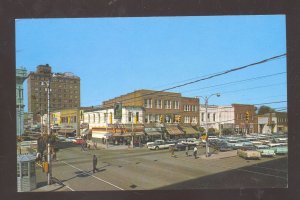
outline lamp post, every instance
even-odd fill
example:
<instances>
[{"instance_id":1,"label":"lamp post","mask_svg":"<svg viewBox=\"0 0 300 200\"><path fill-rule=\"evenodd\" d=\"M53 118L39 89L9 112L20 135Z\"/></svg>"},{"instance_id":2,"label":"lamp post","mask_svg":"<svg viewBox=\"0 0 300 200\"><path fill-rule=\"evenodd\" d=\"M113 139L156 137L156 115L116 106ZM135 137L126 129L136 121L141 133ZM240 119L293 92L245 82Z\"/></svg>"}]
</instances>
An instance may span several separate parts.
<instances>
[{"instance_id":1,"label":"lamp post","mask_svg":"<svg viewBox=\"0 0 300 200\"><path fill-rule=\"evenodd\" d=\"M131 137L132 135L131 140L132 138L131 143L133 149L134 147L134 139L133 126L133 110L131 113L131 123L132 121L131 126Z\"/></svg>"},{"instance_id":2,"label":"lamp post","mask_svg":"<svg viewBox=\"0 0 300 200\"><path fill-rule=\"evenodd\" d=\"M50 77L48 81L42 81L41 83L42 85L46 85L47 95L47 126L48 124L47 131L48 135L47 148L47 153L48 167L49 165L48 169L47 180L48 185L51 185L52 173L52 168L51 153L50 136L51 136L50 127L50 90L51 92L50 86L51 84Z\"/></svg>"},{"instance_id":3,"label":"lamp post","mask_svg":"<svg viewBox=\"0 0 300 200\"><path fill-rule=\"evenodd\" d=\"M208 101L210 97L215 96L220 97L220 93L214 93L216 94L212 94L209 96L204 96L206 97L199 96L197 97L204 99L205 105L205 122L206 138L206 156L207 158L209 153L208 140Z\"/></svg>"}]
</instances>

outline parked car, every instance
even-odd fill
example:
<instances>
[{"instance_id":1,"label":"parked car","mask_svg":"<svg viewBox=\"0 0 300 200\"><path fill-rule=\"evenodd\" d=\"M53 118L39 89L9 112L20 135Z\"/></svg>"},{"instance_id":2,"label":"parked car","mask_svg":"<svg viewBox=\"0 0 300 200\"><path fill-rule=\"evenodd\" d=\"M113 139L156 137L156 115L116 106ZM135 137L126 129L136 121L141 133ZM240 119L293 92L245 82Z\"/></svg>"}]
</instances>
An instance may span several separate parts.
<instances>
[{"instance_id":1,"label":"parked car","mask_svg":"<svg viewBox=\"0 0 300 200\"><path fill-rule=\"evenodd\" d=\"M170 145L175 145L173 144L168 144L163 140L157 140L152 144L147 147L152 150L154 149L155 150L161 149L165 149L169 148Z\"/></svg>"},{"instance_id":2,"label":"parked car","mask_svg":"<svg viewBox=\"0 0 300 200\"><path fill-rule=\"evenodd\" d=\"M153 142L147 142L146 145L147 148L155 143Z\"/></svg>"},{"instance_id":3,"label":"parked car","mask_svg":"<svg viewBox=\"0 0 300 200\"><path fill-rule=\"evenodd\" d=\"M260 159L261 157L261 156L260 152L254 150L250 150L238 149L237 151L237 155L240 157L247 159Z\"/></svg>"},{"instance_id":4,"label":"parked car","mask_svg":"<svg viewBox=\"0 0 300 200\"><path fill-rule=\"evenodd\" d=\"M219 150L222 152L226 151L230 151L233 150L232 146L231 146L226 143L222 143L219 147Z\"/></svg>"},{"instance_id":5,"label":"parked car","mask_svg":"<svg viewBox=\"0 0 300 200\"><path fill-rule=\"evenodd\" d=\"M264 156L268 156L271 157L275 156L275 152L274 149L270 149L270 147L266 145L257 145L255 146L257 151L260 152L262 157Z\"/></svg>"},{"instance_id":6,"label":"parked car","mask_svg":"<svg viewBox=\"0 0 300 200\"><path fill-rule=\"evenodd\" d=\"M66 137L58 135L57 137L58 141L66 141Z\"/></svg>"},{"instance_id":7,"label":"parked car","mask_svg":"<svg viewBox=\"0 0 300 200\"><path fill-rule=\"evenodd\" d=\"M275 154L287 154L288 152L288 147L286 143L271 143L267 145L269 146L269 148L274 150Z\"/></svg>"},{"instance_id":8,"label":"parked car","mask_svg":"<svg viewBox=\"0 0 300 200\"><path fill-rule=\"evenodd\" d=\"M74 142L75 141L75 137L69 137L64 140L67 142Z\"/></svg>"},{"instance_id":9,"label":"parked car","mask_svg":"<svg viewBox=\"0 0 300 200\"><path fill-rule=\"evenodd\" d=\"M195 146L200 145L200 141L195 138L187 138L185 142L182 143L187 144L194 144L197 145Z\"/></svg>"},{"instance_id":10,"label":"parked car","mask_svg":"<svg viewBox=\"0 0 300 200\"><path fill-rule=\"evenodd\" d=\"M186 144L180 143L176 143L178 144L175 144L174 149L176 151L183 151L187 148L185 147L189 145Z\"/></svg>"},{"instance_id":11,"label":"parked car","mask_svg":"<svg viewBox=\"0 0 300 200\"><path fill-rule=\"evenodd\" d=\"M81 138L76 138L75 141L72 142L75 144L83 144L86 142Z\"/></svg>"}]
</instances>

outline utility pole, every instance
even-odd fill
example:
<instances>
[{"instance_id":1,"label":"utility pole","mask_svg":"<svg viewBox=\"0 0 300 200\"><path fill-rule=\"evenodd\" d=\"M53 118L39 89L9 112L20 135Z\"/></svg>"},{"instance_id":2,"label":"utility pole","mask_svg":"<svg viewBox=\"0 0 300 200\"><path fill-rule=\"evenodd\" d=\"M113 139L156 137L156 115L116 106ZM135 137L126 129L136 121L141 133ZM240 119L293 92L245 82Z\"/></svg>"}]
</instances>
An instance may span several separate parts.
<instances>
[{"instance_id":1,"label":"utility pole","mask_svg":"<svg viewBox=\"0 0 300 200\"><path fill-rule=\"evenodd\" d=\"M208 102L209 98L215 95L218 97L220 97L220 93L214 93L216 94L211 94L211 95L207 97L206 95L206 97L198 96L198 98L203 98L205 102L205 122L206 138L206 157L210 156L209 155L208 139Z\"/></svg>"},{"instance_id":2,"label":"utility pole","mask_svg":"<svg viewBox=\"0 0 300 200\"><path fill-rule=\"evenodd\" d=\"M52 173L52 168L51 153L51 149L50 138L51 134L50 123L50 100L51 82L51 78L50 76L48 81L42 81L42 85L44 85L46 86L47 94L47 128L48 135L47 148L47 153L48 168L47 181L48 185L51 185Z\"/></svg>"}]
</instances>

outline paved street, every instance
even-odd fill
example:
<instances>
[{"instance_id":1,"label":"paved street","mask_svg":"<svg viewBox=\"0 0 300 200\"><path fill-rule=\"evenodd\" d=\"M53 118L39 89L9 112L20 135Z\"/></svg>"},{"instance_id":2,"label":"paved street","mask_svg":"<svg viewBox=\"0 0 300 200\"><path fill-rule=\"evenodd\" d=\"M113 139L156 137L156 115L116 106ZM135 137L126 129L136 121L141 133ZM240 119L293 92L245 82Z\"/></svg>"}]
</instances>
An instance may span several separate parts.
<instances>
[{"instance_id":1,"label":"paved street","mask_svg":"<svg viewBox=\"0 0 300 200\"><path fill-rule=\"evenodd\" d=\"M57 155L58 160L53 163L53 176L61 181L65 186L56 191L81 191L126 190L181 189L223 188L254 188L261 187L268 188L287 187L287 156L278 156L275 158L263 158L260 160L245 160L236 156L220 158L217 157L208 159L203 156L204 152L204 148L199 148L199 158L195 159L191 156L187 157L184 151L176 152L175 157L171 157L169 150L149 150L144 148L109 150L103 149L85 151L81 151L79 146L69 144L69 147L65 146L64 148L60 149ZM92 174L92 156L94 153L98 159L98 171ZM41 174L37 176L42 176L46 181L46 174ZM38 181L44 179L39 177Z\"/></svg>"}]
</instances>

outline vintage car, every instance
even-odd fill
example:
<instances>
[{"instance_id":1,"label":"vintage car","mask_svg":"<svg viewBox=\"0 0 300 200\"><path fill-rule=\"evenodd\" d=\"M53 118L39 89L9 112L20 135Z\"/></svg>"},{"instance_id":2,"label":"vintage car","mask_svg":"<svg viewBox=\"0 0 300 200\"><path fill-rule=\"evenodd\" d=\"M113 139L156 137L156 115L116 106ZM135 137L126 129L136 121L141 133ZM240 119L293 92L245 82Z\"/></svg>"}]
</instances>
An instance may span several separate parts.
<instances>
[{"instance_id":1,"label":"vintage car","mask_svg":"<svg viewBox=\"0 0 300 200\"><path fill-rule=\"evenodd\" d=\"M262 157L264 156L268 156L271 157L275 156L275 152L274 149L270 149L270 147L266 145L257 145L255 146L257 151L260 152Z\"/></svg>"},{"instance_id":2,"label":"vintage car","mask_svg":"<svg viewBox=\"0 0 300 200\"><path fill-rule=\"evenodd\" d=\"M168 144L163 140L155 140L154 143L149 145L148 148L148 149L155 150L162 149L166 149L170 147L170 145L175 145L173 144Z\"/></svg>"},{"instance_id":3,"label":"vintage car","mask_svg":"<svg viewBox=\"0 0 300 200\"><path fill-rule=\"evenodd\" d=\"M260 152L259 152L255 150L250 150L238 149L237 151L237 155L240 157L247 159L260 159L261 157L261 156Z\"/></svg>"},{"instance_id":4,"label":"vintage car","mask_svg":"<svg viewBox=\"0 0 300 200\"><path fill-rule=\"evenodd\" d=\"M271 143L267 145L271 148L269 149L273 149L276 154L287 154L288 152L288 147L286 143Z\"/></svg>"}]
</instances>

